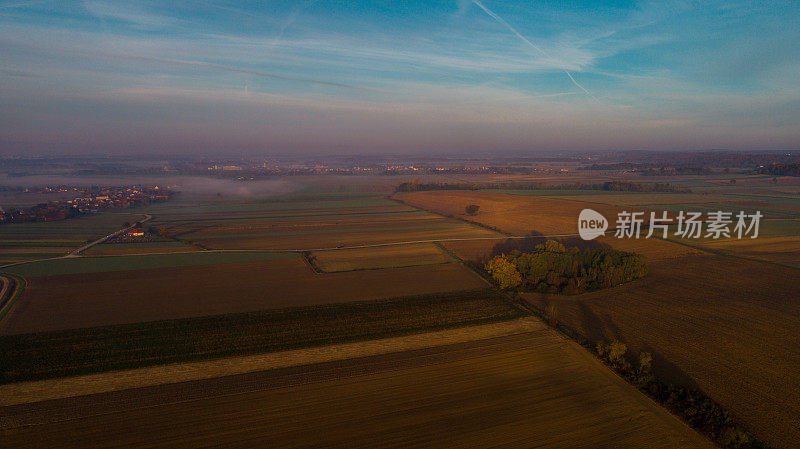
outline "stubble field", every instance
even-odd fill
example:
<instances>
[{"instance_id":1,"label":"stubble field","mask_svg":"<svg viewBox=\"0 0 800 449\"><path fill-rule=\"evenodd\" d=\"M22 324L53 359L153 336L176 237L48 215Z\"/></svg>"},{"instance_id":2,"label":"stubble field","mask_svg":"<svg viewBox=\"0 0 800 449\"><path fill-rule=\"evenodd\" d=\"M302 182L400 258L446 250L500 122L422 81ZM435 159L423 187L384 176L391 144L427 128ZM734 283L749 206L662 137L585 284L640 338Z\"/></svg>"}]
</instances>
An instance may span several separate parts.
<instances>
[{"instance_id":1,"label":"stubble field","mask_svg":"<svg viewBox=\"0 0 800 449\"><path fill-rule=\"evenodd\" d=\"M83 397L8 408L8 414L36 415L39 425L2 429L1 438L15 447L67 446L116 447L147 446L178 447L207 445L285 447L449 447L502 446L525 447L712 448L710 443L607 370L581 348L544 328L535 332L447 346L192 382L193 388L178 384ZM48 415L68 408L73 419L66 422L49 421Z\"/></svg>"}]
</instances>

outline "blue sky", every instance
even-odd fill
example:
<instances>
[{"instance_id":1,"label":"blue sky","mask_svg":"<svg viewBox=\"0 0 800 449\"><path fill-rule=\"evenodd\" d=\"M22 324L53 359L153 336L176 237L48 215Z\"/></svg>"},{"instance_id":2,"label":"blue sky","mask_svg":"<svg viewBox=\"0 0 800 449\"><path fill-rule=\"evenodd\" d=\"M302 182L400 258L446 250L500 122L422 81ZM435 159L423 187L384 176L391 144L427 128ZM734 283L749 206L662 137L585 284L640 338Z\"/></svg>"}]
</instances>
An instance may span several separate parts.
<instances>
[{"instance_id":1,"label":"blue sky","mask_svg":"<svg viewBox=\"0 0 800 449\"><path fill-rule=\"evenodd\" d=\"M0 0L0 154L130 153L311 153L427 152L459 153L626 149L798 149L800 143L800 7L797 2L678 1L548 2L467 1L373 2L344 1L252 2L201 0L188 2L54 1Z\"/></svg>"}]
</instances>

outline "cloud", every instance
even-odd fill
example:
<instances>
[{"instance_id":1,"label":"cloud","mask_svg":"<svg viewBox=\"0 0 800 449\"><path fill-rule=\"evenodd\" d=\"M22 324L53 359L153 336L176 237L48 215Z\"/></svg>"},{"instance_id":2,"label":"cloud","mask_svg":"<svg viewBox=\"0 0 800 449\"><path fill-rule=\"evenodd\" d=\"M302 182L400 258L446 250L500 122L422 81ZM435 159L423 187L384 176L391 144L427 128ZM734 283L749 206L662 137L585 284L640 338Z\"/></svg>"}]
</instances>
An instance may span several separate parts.
<instances>
[{"instance_id":1,"label":"cloud","mask_svg":"<svg viewBox=\"0 0 800 449\"><path fill-rule=\"evenodd\" d=\"M140 8L136 7L136 3L105 2L105 1L88 0L83 3L84 8L92 15L102 20L109 20L122 22L133 26L140 29L151 30L163 29L174 26L180 23L181 21L158 14L154 14Z\"/></svg>"}]
</instances>

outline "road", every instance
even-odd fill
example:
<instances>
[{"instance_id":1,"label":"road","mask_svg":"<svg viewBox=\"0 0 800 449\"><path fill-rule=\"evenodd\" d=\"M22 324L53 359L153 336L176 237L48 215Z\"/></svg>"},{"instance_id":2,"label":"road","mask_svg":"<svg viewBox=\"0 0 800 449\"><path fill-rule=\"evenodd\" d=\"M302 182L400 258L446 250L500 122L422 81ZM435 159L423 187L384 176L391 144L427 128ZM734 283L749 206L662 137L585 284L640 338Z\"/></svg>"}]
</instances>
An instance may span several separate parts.
<instances>
[{"instance_id":1,"label":"road","mask_svg":"<svg viewBox=\"0 0 800 449\"><path fill-rule=\"evenodd\" d=\"M136 222L133 225L126 227L106 236L91 242L71 252L64 257L80 257L80 253L98 244L102 243L123 233L127 232L127 231L136 227ZM144 219L138 221L138 223L142 224L152 219L152 216L148 214L144 214Z\"/></svg>"}]
</instances>

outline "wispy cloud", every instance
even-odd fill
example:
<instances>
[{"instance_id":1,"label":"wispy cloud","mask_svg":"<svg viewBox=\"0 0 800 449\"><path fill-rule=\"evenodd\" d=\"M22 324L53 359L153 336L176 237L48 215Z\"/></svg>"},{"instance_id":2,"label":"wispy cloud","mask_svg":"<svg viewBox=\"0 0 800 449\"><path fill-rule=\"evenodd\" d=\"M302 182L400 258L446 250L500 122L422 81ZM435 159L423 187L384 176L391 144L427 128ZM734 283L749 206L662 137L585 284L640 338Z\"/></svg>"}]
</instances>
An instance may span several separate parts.
<instances>
[{"instance_id":1,"label":"wispy cloud","mask_svg":"<svg viewBox=\"0 0 800 449\"><path fill-rule=\"evenodd\" d=\"M265 71L227 65L207 62L176 59L125 55L120 57L132 60L139 60L197 67L209 69L249 74L268 78L322 85L345 88L378 92L380 89L350 84L327 81L316 79L282 75Z\"/></svg>"},{"instance_id":2,"label":"wispy cloud","mask_svg":"<svg viewBox=\"0 0 800 449\"><path fill-rule=\"evenodd\" d=\"M79 0L73 3L22 1L0 4L0 89L3 93L0 136L8 141L79 145L90 134L98 149L108 142L155 145L157 138L190 148L202 138L209 142L235 142L255 148L265 143L374 148L449 148L608 147L690 146L693 141L716 146L755 146L769 132L752 129L759 126L773 131L772 143L800 142L800 92L796 88L800 66L793 57L800 42L800 30L790 21L800 13L798 4L782 0L754 8L743 5L729 7L720 0L702 3L685 0L644 0L629 4L583 7L571 3L472 1L409 3L395 2L260 2L256 4L210 0L174 3ZM603 99L603 103L584 100L584 95Z\"/></svg>"},{"instance_id":3,"label":"wispy cloud","mask_svg":"<svg viewBox=\"0 0 800 449\"><path fill-rule=\"evenodd\" d=\"M537 51L549 59L554 60L550 55L521 34L512 26L502 18L482 4L479 0L472 0L474 4L478 6L491 17L504 26L529 46ZM575 79L571 73L558 61L557 63L559 66L575 86L582 90L585 94L598 101L596 97L593 95L579 83Z\"/></svg>"},{"instance_id":4,"label":"wispy cloud","mask_svg":"<svg viewBox=\"0 0 800 449\"><path fill-rule=\"evenodd\" d=\"M162 14L154 14L140 8L136 7L136 3L127 3L111 2L92 0L86 0L83 4L84 8L92 15L102 20L112 20L124 22L139 28L148 30L157 29L163 29L175 25L181 21L168 17Z\"/></svg>"}]
</instances>

